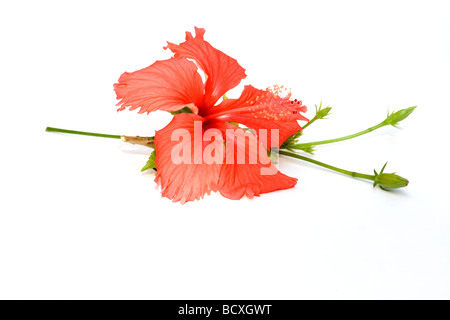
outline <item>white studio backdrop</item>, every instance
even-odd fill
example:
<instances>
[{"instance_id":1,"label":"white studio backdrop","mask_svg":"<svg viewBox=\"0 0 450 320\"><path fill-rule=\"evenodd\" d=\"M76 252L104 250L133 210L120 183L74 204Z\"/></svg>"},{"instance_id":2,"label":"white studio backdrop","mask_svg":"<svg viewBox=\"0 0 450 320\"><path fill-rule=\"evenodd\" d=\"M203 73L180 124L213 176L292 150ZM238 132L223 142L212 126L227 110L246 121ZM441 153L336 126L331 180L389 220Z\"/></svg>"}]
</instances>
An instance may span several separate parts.
<instances>
[{"instance_id":1,"label":"white studio backdrop","mask_svg":"<svg viewBox=\"0 0 450 320\"><path fill-rule=\"evenodd\" d=\"M0 3L1 113L0 299L417 299L450 298L450 223L448 197L448 130L450 75L450 13L448 1L387 1L24 1ZM231 201L215 194L184 206L161 197L152 173L140 173L151 151L114 140L46 133L45 126L105 133L148 136L168 124L171 115L159 111L145 116L129 111L117 112L113 85L124 71L134 71L171 56L162 48L167 42L182 43L185 31L194 31L194 26L206 28L205 40L234 58L246 69L247 78L227 96L236 98L246 83L261 88L277 84L292 88L293 95L309 107L307 117L314 117L314 104L330 105L333 109L329 120L320 120L305 131L304 142L343 136L379 123L391 111L418 105L413 114L396 129L387 127L353 140L320 147L313 158L343 168L369 174L389 160L387 170L410 179L410 186L396 192L385 192L367 182L353 179L294 159L281 159L281 171L300 180L295 188L269 194L250 200Z\"/></svg>"}]
</instances>

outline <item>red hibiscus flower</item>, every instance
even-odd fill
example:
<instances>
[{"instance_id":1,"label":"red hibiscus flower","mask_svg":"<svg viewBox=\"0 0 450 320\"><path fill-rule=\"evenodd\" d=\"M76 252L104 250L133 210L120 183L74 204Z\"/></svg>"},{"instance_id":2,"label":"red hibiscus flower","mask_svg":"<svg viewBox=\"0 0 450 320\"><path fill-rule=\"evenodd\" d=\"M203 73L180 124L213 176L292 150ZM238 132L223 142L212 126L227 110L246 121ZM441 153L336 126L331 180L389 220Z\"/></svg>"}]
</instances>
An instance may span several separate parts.
<instances>
[{"instance_id":1,"label":"red hibiscus flower","mask_svg":"<svg viewBox=\"0 0 450 320\"><path fill-rule=\"evenodd\" d=\"M257 151L250 146L252 137L265 149L278 148L283 141L301 129L297 120L308 120L300 113L307 111L300 101L290 99L290 94L283 94L283 88L277 87L271 90L260 90L247 85L238 99L225 99L218 103L227 91L237 86L246 76L245 71L236 60L211 46L203 37L206 30L195 28L196 34L194 38L190 32L186 32L186 41L178 45L169 42L166 47L174 53L174 57L168 60L158 61L148 67L131 73L125 72L114 86L121 111L128 107L132 110L140 108L139 113L149 113L156 110L177 111L187 106L193 113L178 113L165 128L156 132L154 140L156 153L155 163L157 168L156 182L161 186L163 196L182 203L202 198L206 194L217 191L227 198L240 200L243 196L252 197L265 193L294 187L298 179L281 174L273 165L265 152L258 155L256 162L251 160ZM189 163L173 161L173 154L179 143L173 139L174 132L180 129L190 133L188 144L195 151L188 154ZM210 153L214 158L224 161L202 161L202 155L209 150L214 142L226 140L227 154ZM231 123L238 123L254 130L254 134L246 135L244 140L234 139L228 140L227 129L237 129L236 125ZM196 124L202 135L205 134L200 144L194 140ZM272 130L277 130L279 137L278 142L271 137ZM236 156L241 150L245 156L245 161L239 161ZM266 168L272 170L272 174L263 175L260 170ZM206 80L204 83L198 71L199 67L204 72ZM228 148L235 151L231 157L228 153ZM267 132L268 136L264 136L258 132ZM236 136L243 135L242 129ZM213 133L206 138L206 132Z\"/></svg>"}]
</instances>

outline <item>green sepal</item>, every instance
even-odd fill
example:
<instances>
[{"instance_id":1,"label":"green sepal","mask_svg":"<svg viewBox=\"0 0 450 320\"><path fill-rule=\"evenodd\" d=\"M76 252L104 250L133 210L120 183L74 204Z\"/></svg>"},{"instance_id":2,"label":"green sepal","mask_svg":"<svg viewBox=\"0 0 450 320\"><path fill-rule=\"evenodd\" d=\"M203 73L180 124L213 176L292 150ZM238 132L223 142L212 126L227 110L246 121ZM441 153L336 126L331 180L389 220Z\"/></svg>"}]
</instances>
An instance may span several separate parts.
<instances>
[{"instance_id":1,"label":"green sepal","mask_svg":"<svg viewBox=\"0 0 450 320\"><path fill-rule=\"evenodd\" d=\"M328 106L326 108L322 109L322 101L321 101L319 106L315 105L316 113L315 118L318 119L326 119L325 117L331 114L330 112L332 108Z\"/></svg>"},{"instance_id":2,"label":"green sepal","mask_svg":"<svg viewBox=\"0 0 450 320\"><path fill-rule=\"evenodd\" d=\"M155 169L156 170L155 158L156 156L156 151L154 150L151 154L147 162L143 168L142 167L141 172L151 169Z\"/></svg>"},{"instance_id":3,"label":"green sepal","mask_svg":"<svg viewBox=\"0 0 450 320\"><path fill-rule=\"evenodd\" d=\"M273 164L278 164L279 160L279 149L274 147L269 150L267 150L267 154Z\"/></svg>"},{"instance_id":4,"label":"green sepal","mask_svg":"<svg viewBox=\"0 0 450 320\"><path fill-rule=\"evenodd\" d=\"M291 151L293 150L290 150L291 146L295 145L298 142L296 141L302 134L302 130L298 130L296 133L288 137L283 143L280 147L280 149L286 149Z\"/></svg>"},{"instance_id":5,"label":"green sepal","mask_svg":"<svg viewBox=\"0 0 450 320\"><path fill-rule=\"evenodd\" d=\"M300 150L307 153L314 155L315 150L314 146L308 145L295 145L287 148L289 150L293 152L297 152L295 151Z\"/></svg>"},{"instance_id":6,"label":"green sepal","mask_svg":"<svg viewBox=\"0 0 450 320\"><path fill-rule=\"evenodd\" d=\"M173 115L184 113L193 113L191 109L189 107L185 107L181 109L176 111L169 111L169 113L171 113Z\"/></svg>"},{"instance_id":7,"label":"green sepal","mask_svg":"<svg viewBox=\"0 0 450 320\"><path fill-rule=\"evenodd\" d=\"M386 162L382 168L380 172L380 174L382 174L388 162Z\"/></svg>"},{"instance_id":8,"label":"green sepal","mask_svg":"<svg viewBox=\"0 0 450 320\"><path fill-rule=\"evenodd\" d=\"M376 178L378 175L377 171L374 169L374 175L375 177L373 185L374 189L376 187L378 183L377 184ZM383 168L384 170L384 167Z\"/></svg>"}]
</instances>

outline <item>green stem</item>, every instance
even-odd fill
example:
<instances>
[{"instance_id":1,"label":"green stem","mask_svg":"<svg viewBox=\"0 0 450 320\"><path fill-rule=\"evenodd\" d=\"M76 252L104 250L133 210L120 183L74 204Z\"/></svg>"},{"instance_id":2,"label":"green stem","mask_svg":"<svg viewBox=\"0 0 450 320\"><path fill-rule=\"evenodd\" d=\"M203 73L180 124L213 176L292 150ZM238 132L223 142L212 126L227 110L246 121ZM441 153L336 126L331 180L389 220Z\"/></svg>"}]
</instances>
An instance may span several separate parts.
<instances>
[{"instance_id":1,"label":"green stem","mask_svg":"<svg viewBox=\"0 0 450 320\"><path fill-rule=\"evenodd\" d=\"M108 138L117 139L121 139L121 136L119 135L115 135L103 134L87 132L70 130L55 128L51 127L47 127L46 130L48 132L55 132L71 134L83 135L90 136Z\"/></svg>"},{"instance_id":2,"label":"green stem","mask_svg":"<svg viewBox=\"0 0 450 320\"><path fill-rule=\"evenodd\" d=\"M290 147L292 149L304 149L305 147L309 147L337 142L338 142L354 138L365 134L373 131L387 125L389 125L384 121L380 123L379 124L357 133L339 138L326 140L319 141L306 143L297 144Z\"/></svg>"},{"instance_id":3,"label":"green stem","mask_svg":"<svg viewBox=\"0 0 450 320\"><path fill-rule=\"evenodd\" d=\"M46 130L48 132L57 132L62 133L82 135L89 136L100 137L105 138L120 139L123 141L128 143L141 145L152 148L155 148L154 137L144 137L134 136L116 135L104 134L88 132L69 130L57 128L47 127Z\"/></svg>"},{"instance_id":4,"label":"green stem","mask_svg":"<svg viewBox=\"0 0 450 320\"><path fill-rule=\"evenodd\" d=\"M318 119L320 118L316 115L317 116L312 117L314 118L309 121L309 122L302 126L302 130L306 129L307 127L313 123Z\"/></svg>"},{"instance_id":5,"label":"green stem","mask_svg":"<svg viewBox=\"0 0 450 320\"><path fill-rule=\"evenodd\" d=\"M350 171L338 168L312 159L307 157L302 156L298 154L286 151L281 150L280 149L279 154L291 157L305 161L324 167L349 176L354 177L365 179L372 181L376 180L374 175L368 175Z\"/></svg>"}]
</instances>

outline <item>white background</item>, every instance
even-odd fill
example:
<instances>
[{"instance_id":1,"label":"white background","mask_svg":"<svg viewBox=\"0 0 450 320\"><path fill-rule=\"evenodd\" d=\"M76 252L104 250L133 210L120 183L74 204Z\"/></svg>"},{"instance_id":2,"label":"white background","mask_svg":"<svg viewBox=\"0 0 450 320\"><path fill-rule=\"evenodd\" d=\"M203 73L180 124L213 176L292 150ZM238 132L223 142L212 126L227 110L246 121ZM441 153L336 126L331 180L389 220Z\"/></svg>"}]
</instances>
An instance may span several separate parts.
<instances>
[{"instance_id":1,"label":"white background","mask_svg":"<svg viewBox=\"0 0 450 320\"><path fill-rule=\"evenodd\" d=\"M448 1L227 1L3 1L0 6L1 173L0 230L0 298L5 299L303 299L356 299L450 298L450 229L448 153L450 26ZM332 138L360 131L383 120L387 111L418 105L416 111L401 125L402 129L385 128L355 140L319 147L314 158L334 165L369 174L389 160L386 172L394 171L410 180L410 186L397 192L385 192L366 183L299 161L283 158L280 170L300 180L294 189L267 194L252 200L230 201L216 194L186 205L173 204L155 189L154 174L139 172L151 151L114 140L46 133L45 126L127 135L151 135L170 121L170 114L160 112L144 115L128 111L117 113L113 85L123 71L134 71L171 56L162 48L167 42L182 43L185 31L193 31L194 26L206 28L206 41L238 60L249 76L241 83L263 88L277 83L292 88L293 95L309 107L307 117L314 117L314 105L321 101L334 108L329 120L319 121L305 131L303 142ZM242 85L227 96L238 97Z\"/></svg>"}]
</instances>

